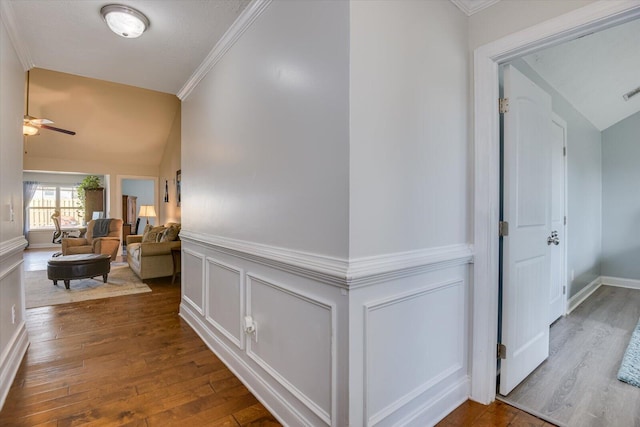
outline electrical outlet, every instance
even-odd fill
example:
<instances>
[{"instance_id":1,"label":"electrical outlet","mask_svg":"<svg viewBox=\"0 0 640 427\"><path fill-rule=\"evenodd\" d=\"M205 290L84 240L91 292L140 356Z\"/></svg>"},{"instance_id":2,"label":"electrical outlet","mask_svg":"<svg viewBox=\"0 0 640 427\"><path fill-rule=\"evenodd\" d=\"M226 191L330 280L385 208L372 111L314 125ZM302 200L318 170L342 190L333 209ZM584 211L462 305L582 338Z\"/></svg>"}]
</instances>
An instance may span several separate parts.
<instances>
[{"instance_id":1,"label":"electrical outlet","mask_svg":"<svg viewBox=\"0 0 640 427\"><path fill-rule=\"evenodd\" d=\"M15 324L16 320L16 309L15 305L12 305L11 312L11 316L12 324Z\"/></svg>"}]
</instances>

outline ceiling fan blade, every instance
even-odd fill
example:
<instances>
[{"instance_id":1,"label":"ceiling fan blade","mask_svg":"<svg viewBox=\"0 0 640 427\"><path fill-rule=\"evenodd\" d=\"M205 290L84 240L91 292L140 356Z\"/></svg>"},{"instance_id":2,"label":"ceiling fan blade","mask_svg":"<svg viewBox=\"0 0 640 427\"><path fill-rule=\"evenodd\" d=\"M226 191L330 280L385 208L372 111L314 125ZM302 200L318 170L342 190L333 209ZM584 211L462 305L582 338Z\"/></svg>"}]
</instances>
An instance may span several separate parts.
<instances>
[{"instance_id":1,"label":"ceiling fan blade","mask_svg":"<svg viewBox=\"0 0 640 427\"><path fill-rule=\"evenodd\" d=\"M54 122L48 119L44 118L39 118L28 115L24 115L24 121L30 123L34 125L49 125L54 123Z\"/></svg>"},{"instance_id":2,"label":"ceiling fan blade","mask_svg":"<svg viewBox=\"0 0 640 427\"><path fill-rule=\"evenodd\" d=\"M48 119L44 118L34 118L30 120L31 123L41 125L49 125L54 123L54 122Z\"/></svg>"},{"instance_id":3,"label":"ceiling fan blade","mask_svg":"<svg viewBox=\"0 0 640 427\"><path fill-rule=\"evenodd\" d=\"M36 126L39 127L43 129L46 129L63 133L70 135L76 135L76 132L64 129L46 125L47 124L40 124Z\"/></svg>"}]
</instances>

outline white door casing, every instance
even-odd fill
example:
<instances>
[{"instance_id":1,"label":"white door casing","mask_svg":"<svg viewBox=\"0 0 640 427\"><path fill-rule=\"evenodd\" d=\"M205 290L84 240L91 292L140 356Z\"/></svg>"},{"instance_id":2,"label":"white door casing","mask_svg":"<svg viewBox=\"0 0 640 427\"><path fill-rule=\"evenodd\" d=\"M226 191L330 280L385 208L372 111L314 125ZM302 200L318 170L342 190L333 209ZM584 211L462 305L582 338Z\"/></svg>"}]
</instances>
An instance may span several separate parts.
<instances>
[{"instance_id":1,"label":"white door casing","mask_svg":"<svg viewBox=\"0 0 640 427\"><path fill-rule=\"evenodd\" d=\"M552 195L551 224L552 230L557 232L558 244L551 247L551 267L549 325L566 313L566 285L567 281L566 270L566 227L565 223L566 211L566 154L567 126L565 121L553 113L551 130L552 134L552 156L551 160L552 166L551 180L552 184Z\"/></svg>"},{"instance_id":2,"label":"white door casing","mask_svg":"<svg viewBox=\"0 0 640 427\"><path fill-rule=\"evenodd\" d=\"M549 341L549 302L551 249L548 240L551 233L551 97L512 66L506 65L504 71L504 93L509 103L509 109L504 115L503 219L509 223L509 234L503 238L503 267L502 344L506 346L506 359L501 362L500 393L506 395L548 357Z\"/></svg>"},{"instance_id":3,"label":"white door casing","mask_svg":"<svg viewBox=\"0 0 640 427\"><path fill-rule=\"evenodd\" d=\"M568 13L506 36L476 49L473 56L474 94L473 106L474 112L474 232L474 256L472 310L471 399L486 405L495 400L496 358L496 333L498 322L498 280L499 250L498 246L499 194L499 123L496 102L499 96L499 65L542 48L566 41L640 17L640 3L634 0L622 1L598 1Z\"/></svg>"}]
</instances>

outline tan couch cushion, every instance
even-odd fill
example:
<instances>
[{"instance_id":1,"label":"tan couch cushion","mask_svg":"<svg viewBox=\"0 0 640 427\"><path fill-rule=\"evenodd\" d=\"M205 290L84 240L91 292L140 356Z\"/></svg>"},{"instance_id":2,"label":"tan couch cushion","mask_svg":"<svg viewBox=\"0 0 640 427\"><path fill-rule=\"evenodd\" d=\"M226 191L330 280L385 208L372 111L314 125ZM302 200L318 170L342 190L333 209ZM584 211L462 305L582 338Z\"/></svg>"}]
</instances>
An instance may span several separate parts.
<instances>
[{"instance_id":1,"label":"tan couch cushion","mask_svg":"<svg viewBox=\"0 0 640 427\"><path fill-rule=\"evenodd\" d=\"M156 226L158 227L145 228L145 231L143 235L142 242L142 243L151 242L157 242L159 241L162 234L166 229L164 226Z\"/></svg>"}]
</instances>

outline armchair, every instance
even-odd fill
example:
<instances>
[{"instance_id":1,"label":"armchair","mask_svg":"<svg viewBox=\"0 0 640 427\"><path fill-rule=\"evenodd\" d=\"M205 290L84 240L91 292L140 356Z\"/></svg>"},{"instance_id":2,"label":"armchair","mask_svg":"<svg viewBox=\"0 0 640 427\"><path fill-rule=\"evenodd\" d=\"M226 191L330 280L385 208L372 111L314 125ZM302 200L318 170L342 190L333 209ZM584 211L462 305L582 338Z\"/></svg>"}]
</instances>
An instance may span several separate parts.
<instances>
[{"instance_id":1,"label":"armchair","mask_svg":"<svg viewBox=\"0 0 640 427\"><path fill-rule=\"evenodd\" d=\"M87 225L87 230L84 238L62 238L62 255L83 254L107 254L111 256L111 261L114 261L117 255L121 240L123 220L119 219L110 219L109 227L107 236L101 237L93 237L96 220L91 220Z\"/></svg>"}]
</instances>

